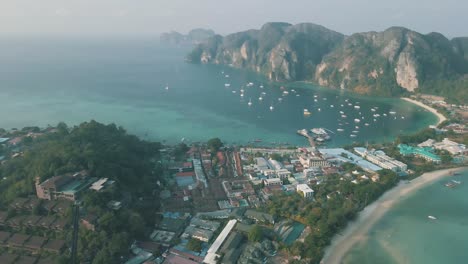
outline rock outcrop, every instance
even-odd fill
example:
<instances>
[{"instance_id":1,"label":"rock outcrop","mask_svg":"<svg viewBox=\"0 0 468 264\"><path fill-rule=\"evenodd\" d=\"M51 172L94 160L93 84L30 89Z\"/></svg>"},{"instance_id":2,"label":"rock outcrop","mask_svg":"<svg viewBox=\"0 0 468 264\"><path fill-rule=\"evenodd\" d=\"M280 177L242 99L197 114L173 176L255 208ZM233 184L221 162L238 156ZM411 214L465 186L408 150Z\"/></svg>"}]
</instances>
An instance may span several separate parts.
<instances>
[{"instance_id":1,"label":"rock outcrop","mask_svg":"<svg viewBox=\"0 0 468 264\"><path fill-rule=\"evenodd\" d=\"M438 33L422 34L400 27L393 27L381 32L373 32L357 33L347 37L341 34L318 25L307 23L294 25L279 22L265 24L260 30L252 30L231 34L224 37L217 35L212 37L206 42L198 45L187 57L188 61L229 65L234 67L251 69L265 75L270 79L276 81L292 81L301 80L314 81L321 85L333 88L352 90L361 93L389 96L397 96L403 93L419 91L440 94L445 96L460 95L464 98L463 89L468 95L468 38L457 38L450 40Z\"/></svg>"}]
</instances>

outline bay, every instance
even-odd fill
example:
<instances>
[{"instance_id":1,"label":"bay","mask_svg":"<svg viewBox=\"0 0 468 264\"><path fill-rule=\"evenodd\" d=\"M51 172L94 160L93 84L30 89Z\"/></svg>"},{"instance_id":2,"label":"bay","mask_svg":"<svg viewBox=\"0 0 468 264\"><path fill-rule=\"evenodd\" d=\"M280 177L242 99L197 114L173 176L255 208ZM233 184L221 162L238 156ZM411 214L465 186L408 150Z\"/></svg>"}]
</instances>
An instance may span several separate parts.
<instances>
[{"instance_id":1,"label":"bay","mask_svg":"<svg viewBox=\"0 0 468 264\"><path fill-rule=\"evenodd\" d=\"M92 39L82 38L61 38L1 37L0 42L0 128L19 128L32 125L44 127L63 121L73 125L93 119L100 122L116 124L139 136L153 140L161 140L171 143L179 142L183 138L188 141L202 141L216 136L229 143L245 143L262 140L261 145L279 144L306 145L306 140L296 134L297 129L323 127L332 131L332 140L329 145L336 146L357 141L364 142L389 141L399 134L415 132L437 121L436 117L424 110L401 100L359 96L304 83L272 83L252 72L233 69L225 66L188 64L183 61L190 48L160 45L156 39L148 38L125 39L111 38ZM311 112L310 116L303 115L305 107ZM353 130L358 131L355 138L349 137ZM290 93L285 97L281 86ZM250 87L246 86L250 82L254 84ZM373 114L381 114L376 119ZM358 124L353 119L361 119ZM397 112L393 116L388 112ZM338 132L338 127L345 131ZM242 98L240 89L244 90ZM341 112L348 117L343 118Z\"/></svg>"}]
</instances>

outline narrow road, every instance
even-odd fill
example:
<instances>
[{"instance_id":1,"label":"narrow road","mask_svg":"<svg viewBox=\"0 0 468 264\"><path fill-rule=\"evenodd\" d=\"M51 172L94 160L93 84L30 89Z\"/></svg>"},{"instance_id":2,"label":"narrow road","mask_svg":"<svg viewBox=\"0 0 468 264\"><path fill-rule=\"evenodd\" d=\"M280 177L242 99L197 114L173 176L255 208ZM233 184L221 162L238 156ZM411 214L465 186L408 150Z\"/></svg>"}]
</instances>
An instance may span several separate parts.
<instances>
[{"instance_id":1,"label":"narrow road","mask_svg":"<svg viewBox=\"0 0 468 264\"><path fill-rule=\"evenodd\" d=\"M73 264L77 264L76 256L77 254L77 249L79 222L79 205L77 204L74 205L73 222L73 234L72 238L71 255L71 263Z\"/></svg>"}]
</instances>

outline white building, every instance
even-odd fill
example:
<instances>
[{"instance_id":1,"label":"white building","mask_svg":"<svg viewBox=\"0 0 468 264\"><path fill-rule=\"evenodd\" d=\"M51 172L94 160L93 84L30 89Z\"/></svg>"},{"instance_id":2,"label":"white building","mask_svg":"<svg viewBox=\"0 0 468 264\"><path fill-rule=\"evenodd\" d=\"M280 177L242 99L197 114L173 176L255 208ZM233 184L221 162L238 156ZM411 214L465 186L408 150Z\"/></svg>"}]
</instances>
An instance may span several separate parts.
<instances>
[{"instance_id":1,"label":"white building","mask_svg":"<svg viewBox=\"0 0 468 264\"><path fill-rule=\"evenodd\" d=\"M269 179L264 179L264 184L265 186L282 185L283 183L281 179L279 178L273 178Z\"/></svg>"},{"instance_id":2,"label":"white building","mask_svg":"<svg viewBox=\"0 0 468 264\"><path fill-rule=\"evenodd\" d=\"M306 168L314 168L329 167L330 165L330 163L326 160L320 157L316 156L300 156L299 159L300 163Z\"/></svg>"},{"instance_id":3,"label":"white building","mask_svg":"<svg viewBox=\"0 0 468 264\"><path fill-rule=\"evenodd\" d=\"M313 177L319 174L320 174L320 169L314 168L307 168L309 169L304 169L303 172L304 177L309 178Z\"/></svg>"},{"instance_id":4,"label":"white building","mask_svg":"<svg viewBox=\"0 0 468 264\"><path fill-rule=\"evenodd\" d=\"M452 141L447 138L444 138L442 141L434 144L434 148L441 150L445 150L449 152L450 154L454 155L463 154L467 152L466 146L464 144L460 144L456 142Z\"/></svg>"},{"instance_id":5,"label":"white building","mask_svg":"<svg viewBox=\"0 0 468 264\"><path fill-rule=\"evenodd\" d=\"M369 161L381 167L382 168L391 170L397 172L403 172L407 170L407 165L404 163L394 159L388 156L382 151L370 151L364 148L354 148L354 151Z\"/></svg>"},{"instance_id":6,"label":"white building","mask_svg":"<svg viewBox=\"0 0 468 264\"><path fill-rule=\"evenodd\" d=\"M275 177L276 175L276 171L271 169L266 169L261 171L263 172L262 173L263 175L269 177L267 178Z\"/></svg>"},{"instance_id":7,"label":"white building","mask_svg":"<svg viewBox=\"0 0 468 264\"><path fill-rule=\"evenodd\" d=\"M288 178L291 174L291 172L289 170L285 169L279 169L281 170L276 170L275 172L277 177L281 179L283 179Z\"/></svg>"},{"instance_id":8,"label":"white building","mask_svg":"<svg viewBox=\"0 0 468 264\"><path fill-rule=\"evenodd\" d=\"M271 168L275 170L279 170L283 169L283 166L279 161L271 159L268 161L270 165L270 169Z\"/></svg>"},{"instance_id":9,"label":"white building","mask_svg":"<svg viewBox=\"0 0 468 264\"><path fill-rule=\"evenodd\" d=\"M314 191L306 184L298 184L296 187L297 192L298 192L304 196L304 198L310 199L308 198L313 198Z\"/></svg>"}]
</instances>

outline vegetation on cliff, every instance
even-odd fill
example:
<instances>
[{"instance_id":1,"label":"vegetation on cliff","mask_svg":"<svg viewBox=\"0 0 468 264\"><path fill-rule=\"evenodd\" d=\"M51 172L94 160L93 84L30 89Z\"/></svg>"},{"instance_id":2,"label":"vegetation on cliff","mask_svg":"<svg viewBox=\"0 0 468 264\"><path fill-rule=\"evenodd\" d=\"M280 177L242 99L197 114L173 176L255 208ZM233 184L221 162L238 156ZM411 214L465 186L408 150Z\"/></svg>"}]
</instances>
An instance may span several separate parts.
<instances>
[{"instance_id":1,"label":"vegetation on cliff","mask_svg":"<svg viewBox=\"0 0 468 264\"><path fill-rule=\"evenodd\" d=\"M222 64L249 69L260 73L275 81L294 81L303 80L316 82L321 85L334 88L351 90L358 93L388 96L398 96L415 92L436 94L448 97L450 101L460 103L468 101L466 90L468 86L468 38L455 38L451 40L438 33L421 34L402 27L393 27L381 32L356 33L348 37L318 25L307 23L294 25L279 22L266 24L260 29L234 33L224 37L217 35L196 46L187 58L190 62Z\"/></svg>"}]
</instances>

